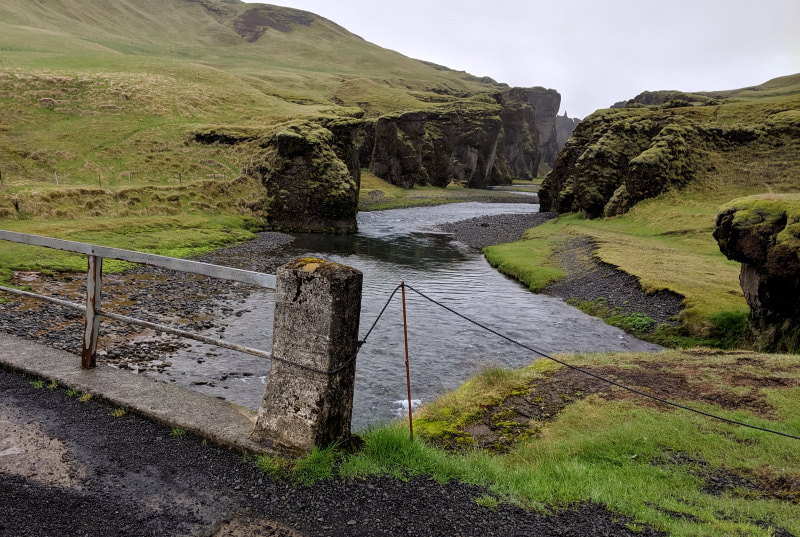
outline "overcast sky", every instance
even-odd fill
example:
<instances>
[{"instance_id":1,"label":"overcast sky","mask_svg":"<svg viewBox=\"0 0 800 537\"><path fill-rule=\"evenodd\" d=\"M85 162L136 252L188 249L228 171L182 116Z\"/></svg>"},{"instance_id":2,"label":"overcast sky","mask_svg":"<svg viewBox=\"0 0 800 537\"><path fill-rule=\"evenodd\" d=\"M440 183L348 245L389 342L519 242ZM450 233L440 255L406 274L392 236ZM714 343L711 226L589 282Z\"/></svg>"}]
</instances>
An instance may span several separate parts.
<instances>
[{"instance_id":1,"label":"overcast sky","mask_svg":"<svg viewBox=\"0 0 800 537\"><path fill-rule=\"evenodd\" d=\"M562 108L572 117L584 117L593 111L634 96L644 90L673 89L689 91L733 89L758 84L774 77L800 72L800 0L611 0L405 0L390 2L375 0L279 0L272 3L311 11L327 18L374 43L415 58L423 59L517 86L543 86L556 89L562 94Z\"/></svg>"}]
</instances>

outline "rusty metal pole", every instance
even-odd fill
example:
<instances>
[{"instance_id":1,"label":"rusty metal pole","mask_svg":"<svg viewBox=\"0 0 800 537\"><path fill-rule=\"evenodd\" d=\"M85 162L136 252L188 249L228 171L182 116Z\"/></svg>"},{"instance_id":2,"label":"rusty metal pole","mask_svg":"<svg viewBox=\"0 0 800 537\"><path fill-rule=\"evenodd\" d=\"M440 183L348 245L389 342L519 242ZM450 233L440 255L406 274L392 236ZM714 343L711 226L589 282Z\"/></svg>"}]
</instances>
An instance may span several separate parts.
<instances>
[{"instance_id":1,"label":"rusty metal pole","mask_svg":"<svg viewBox=\"0 0 800 537\"><path fill-rule=\"evenodd\" d=\"M87 289L87 297L86 312L82 350L82 368L87 369L96 367L96 355L100 324L100 317L99 313L102 297L102 257L89 255L88 260Z\"/></svg>"},{"instance_id":2,"label":"rusty metal pole","mask_svg":"<svg viewBox=\"0 0 800 537\"><path fill-rule=\"evenodd\" d=\"M405 283L401 282L403 317L405 352L405 366L406 370L407 392L408 414L410 438L413 440L413 429L412 406L411 394L410 369L408 335L407 318Z\"/></svg>"}]
</instances>

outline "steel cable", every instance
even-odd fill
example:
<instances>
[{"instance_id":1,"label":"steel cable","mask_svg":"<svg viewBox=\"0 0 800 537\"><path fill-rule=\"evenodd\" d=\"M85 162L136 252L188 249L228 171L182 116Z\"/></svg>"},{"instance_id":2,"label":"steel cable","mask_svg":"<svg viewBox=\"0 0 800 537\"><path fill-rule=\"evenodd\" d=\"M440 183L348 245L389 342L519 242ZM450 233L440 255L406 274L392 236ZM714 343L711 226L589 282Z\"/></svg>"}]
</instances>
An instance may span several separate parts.
<instances>
[{"instance_id":1,"label":"steel cable","mask_svg":"<svg viewBox=\"0 0 800 537\"><path fill-rule=\"evenodd\" d=\"M728 423L797 440L800 440L800 437L786 433L752 425L723 417L643 392L592 372L553 357L542 351L518 341L466 316L419 291L408 284L401 284L426 300L444 309L466 321L511 343L568 368L646 398L671 406Z\"/></svg>"}]
</instances>

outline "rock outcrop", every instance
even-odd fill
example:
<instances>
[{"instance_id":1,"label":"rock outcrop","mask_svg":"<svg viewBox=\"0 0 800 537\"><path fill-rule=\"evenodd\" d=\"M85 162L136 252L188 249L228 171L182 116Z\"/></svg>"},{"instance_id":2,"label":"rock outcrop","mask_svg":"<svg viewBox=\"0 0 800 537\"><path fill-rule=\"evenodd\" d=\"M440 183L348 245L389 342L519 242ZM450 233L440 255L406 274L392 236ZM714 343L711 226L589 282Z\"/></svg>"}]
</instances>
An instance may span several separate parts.
<instances>
[{"instance_id":1,"label":"rock outcrop","mask_svg":"<svg viewBox=\"0 0 800 537\"><path fill-rule=\"evenodd\" d=\"M759 86L736 90L700 93L687 93L671 91L645 92L613 109L598 110L580 122L560 153L552 171L545 179L539 193L542 209L560 212L581 212L588 218L618 215L627 211L635 204L669 190L682 188L696 180L713 177L726 182L735 180L729 174L739 175L738 162L746 169L750 162L764 168L766 159L773 161L769 168L776 170L787 169L786 161L793 162L800 147L800 111L795 89L797 75L772 80Z\"/></svg>"},{"instance_id":2,"label":"rock outcrop","mask_svg":"<svg viewBox=\"0 0 800 537\"><path fill-rule=\"evenodd\" d=\"M461 182L473 187L482 187L492 182L502 124L499 106L475 110L471 109L442 112L411 112L394 116L386 116L379 118L375 127L375 143L371 158L370 170L377 176L395 185L407 188L417 185L430 185L443 187L452 181Z\"/></svg>"},{"instance_id":3,"label":"rock outcrop","mask_svg":"<svg viewBox=\"0 0 800 537\"><path fill-rule=\"evenodd\" d=\"M786 144L796 144L800 123L793 110L774 114L757 123L749 124L715 123L709 109L703 115L691 113L693 106L685 107L686 113L679 113L669 104L649 109L607 109L596 112L581 122L565 145L552 171L544 180L539 196L543 210L566 212L581 212L588 218L620 215L642 200L656 196L667 190L684 187L707 171L708 154L713 153L728 153L748 147L779 147Z\"/></svg>"},{"instance_id":4,"label":"rock outcrop","mask_svg":"<svg viewBox=\"0 0 800 537\"><path fill-rule=\"evenodd\" d=\"M355 232L359 184L358 177L353 175L347 165L334 150L335 138L331 131L313 123L302 123L286 127L261 142L251 172L262 180L268 194L267 220L272 228L299 231L316 231ZM345 151L341 145L339 151Z\"/></svg>"},{"instance_id":5,"label":"rock outcrop","mask_svg":"<svg viewBox=\"0 0 800 537\"><path fill-rule=\"evenodd\" d=\"M717 217L714 235L722 252L729 258L741 262L740 282L746 299L750 307L749 325L755 339L763 349L775 352L800 352L800 244L800 195L768 195L737 199L723 207Z\"/></svg>"},{"instance_id":6,"label":"rock outcrop","mask_svg":"<svg viewBox=\"0 0 800 537\"><path fill-rule=\"evenodd\" d=\"M580 119L568 117L566 110L563 115L556 117L556 141L558 152L560 152L580 122ZM554 162L549 164L552 166Z\"/></svg>"},{"instance_id":7,"label":"rock outcrop","mask_svg":"<svg viewBox=\"0 0 800 537\"><path fill-rule=\"evenodd\" d=\"M514 88L494 96L495 103L472 103L468 106L450 106L439 109L402 113L380 117L375 126L374 145L370 160L370 170L379 177L393 184L407 188L416 185L446 186L452 180L474 188L511 183L514 178L531 179L536 176L540 162L552 162L557 151L555 120L561 97L556 91L542 88Z\"/></svg>"}]
</instances>

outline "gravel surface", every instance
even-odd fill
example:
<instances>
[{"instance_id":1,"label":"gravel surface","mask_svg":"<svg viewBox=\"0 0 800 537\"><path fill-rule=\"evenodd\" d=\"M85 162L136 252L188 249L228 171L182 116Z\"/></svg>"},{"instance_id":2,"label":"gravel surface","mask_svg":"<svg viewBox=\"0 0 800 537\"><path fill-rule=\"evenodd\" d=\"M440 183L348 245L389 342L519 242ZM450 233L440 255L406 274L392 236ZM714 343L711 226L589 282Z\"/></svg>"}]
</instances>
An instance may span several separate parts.
<instances>
[{"instance_id":1,"label":"gravel surface","mask_svg":"<svg viewBox=\"0 0 800 537\"><path fill-rule=\"evenodd\" d=\"M480 249L488 246L516 241L520 240L527 229L537 226L558 215L546 212L544 213L510 214L478 217L457 222L443 224L437 227L443 231L453 234L455 239L472 247Z\"/></svg>"},{"instance_id":2,"label":"gravel surface","mask_svg":"<svg viewBox=\"0 0 800 537\"><path fill-rule=\"evenodd\" d=\"M110 311L195 332L217 327L221 338L226 330L223 317L238 314L236 305L254 289L250 286L218 279L144 266L140 266L124 274L103 274L103 305ZM0 331L35 341L80 355L83 330L83 313L70 309L34 300L9 296L9 302L0 303ZM185 340L105 319L103 323L98 358L112 365L137 371L162 370L170 365L159 358L189 344ZM85 302L85 274L58 274L50 277L37 273L19 273L16 278L15 284L30 286L34 292L67 300L81 304ZM250 253L276 248L294 239L289 235L278 233L260 233L255 240L230 246L197 258L201 261L230 266L229 259L235 257L246 260L265 259ZM251 270L272 273L287 260L274 260L273 266L265 266L255 261L236 265Z\"/></svg>"},{"instance_id":3,"label":"gravel surface","mask_svg":"<svg viewBox=\"0 0 800 537\"><path fill-rule=\"evenodd\" d=\"M588 238L577 238L562 243L555 253L558 261L567 274L565 278L545 288L546 293L566 299L575 299L583 301L590 301L602 298L609 309L619 307L624 314L641 313L649 316L659 324L677 324L675 318L683 309L683 296L667 290L647 295L642 289L637 278L609 264L599 261L593 254L595 246Z\"/></svg>"},{"instance_id":4,"label":"gravel surface","mask_svg":"<svg viewBox=\"0 0 800 537\"><path fill-rule=\"evenodd\" d=\"M28 379L0 369L0 428L5 432L0 441L0 536L64 537L94 535L135 536L280 536L399 535L526 536L531 535L652 537L660 534L649 529L634 532L625 527L629 521L594 504L581 504L556 514L543 514L504 504L494 508L480 507L474 499L488 493L479 487L456 483L440 484L424 477L401 481L385 477L354 481L336 479L308 487L270 479L239 454L207 445L193 438L173 436L168 429L131 414L113 418L110 407L96 401L81 402L61 389L34 388Z\"/></svg>"}]
</instances>

